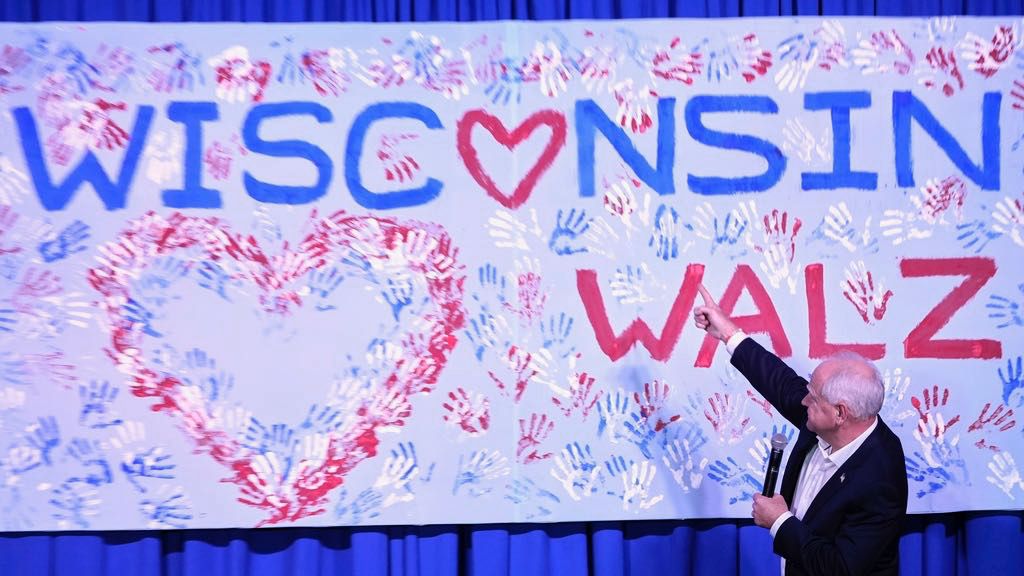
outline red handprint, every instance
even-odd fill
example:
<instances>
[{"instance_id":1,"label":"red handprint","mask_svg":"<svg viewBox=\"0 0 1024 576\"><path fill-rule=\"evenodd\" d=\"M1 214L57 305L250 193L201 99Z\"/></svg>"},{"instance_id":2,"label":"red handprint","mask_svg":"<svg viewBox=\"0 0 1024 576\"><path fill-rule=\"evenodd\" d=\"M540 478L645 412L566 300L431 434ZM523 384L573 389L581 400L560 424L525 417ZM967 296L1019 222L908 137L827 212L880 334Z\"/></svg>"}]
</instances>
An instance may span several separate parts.
<instances>
[{"instance_id":1,"label":"red handprint","mask_svg":"<svg viewBox=\"0 0 1024 576\"><path fill-rule=\"evenodd\" d=\"M948 403L950 393L948 389L944 389L940 398L939 387L934 385L929 395L929 389L925 388L922 393L923 401L916 396L912 397L911 403L917 411L922 422L929 424L934 412L938 412L937 408L944 406ZM944 433L961 419L959 414L944 423L944 428L940 432Z\"/></svg>"},{"instance_id":2,"label":"red handprint","mask_svg":"<svg viewBox=\"0 0 1024 576\"><path fill-rule=\"evenodd\" d=\"M518 301L516 306L506 301L503 306L508 310L518 315L523 323L529 325L541 317L547 297L546 293L541 292L540 288L542 277L531 270L518 275L517 282L517 288Z\"/></svg>"},{"instance_id":3,"label":"red handprint","mask_svg":"<svg viewBox=\"0 0 1024 576\"><path fill-rule=\"evenodd\" d=\"M912 198L915 204L919 206L921 215L927 222L935 222L954 205L958 218L962 212L966 197L966 185L958 176L950 176L942 180L931 179L922 187L920 197L916 196Z\"/></svg>"},{"instance_id":4,"label":"red handprint","mask_svg":"<svg viewBox=\"0 0 1024 576\"><path fill-rule=\"evenodd\" d=\"M520 438L517 445L517 459L522 465L550 458L553 454L549 452L542 454L538 453L538 446L544 441L554 428L554 422L545 415L535 413L530 416L529 424L525 419L519 418Z\"/></svg>"},{"instance_id":5,"label":"red handprint","mask_svg":"<svg viewBox=\"0 0 1024 576\"><path fill-rule=\"evenodd\" d=\"M401 143L416 140L419 136L415 134L402 134L390 135L386 134L381 137L379 146L376 153L385 170L385 178L389 181L403 182L412 180L416 173L420 170L420 166L412 156L404 152L401 148Z\"/></svg>"},{"instance_id":6,"label":"red handprint","mask_svg":"<svg viewBox=\"0 0 1024 576\"><path fill-rule=\"evenodd\" d=\"M969 67L986 78L992 77L996 73L1009 61L1014 52L1017 43L1014 30L1009 26L998 26L990 42L986 42L977 36L970 34L965 37L963 55L971 61Z\"/></svg>"},{"instance_id":7,"label":"red handprint","mask_svg":"<svg viewBox=\"0 0 1024 576\"><path fill-rule=\"evenodd\" d=\"M512 344L509 349L505 360L507 365L514 374L515 381L513 385L509 385L492 371L487 372L502 394L506 396L512 395L514 402L519 403L531 378L537 374L536 370L531 367L532 354Z\"/></svg>"},{"instance_id":8,"label":"red handprint","mask_svg":"<svg viewBox=\"0 0 1024 576\"><path fill-rule=\"evenodd\" d=\"M206 149L203 156L203 161L206 166L208 174L215 180L225 180L230 177L233 158L231 154L230 149L215 140Z\"/></svg>"},{"instance_id":9,"label":"red handprint","mask_svg":"<svg viewBox=\"0 0 1024 576\"><path fill-rule=\"evenodd\" d=\"M312 79L315 90L321 96L338 96L346 91L351 79L349 75L341 68L345 62L343 53L339 50L333 48L329 50L320 49L308 51L303 54L301 59L303 68L307 75Z\"/></svg>"},{"instance_id":10,"label":"red handprint","mask_svg":"<svg viewBox=\"0 0 1024 576\"><path fill-rule=\"evenodd\" d=\"M962 90L965 85L964 80L957 64L956 57L952 50L947 50L942 47L932 47L926 55L926 61L931 69L931 73L922 80L923 85L928 88L940 87L944 95L952 96L956 90Z\"/></svg>"},{"instance_id":11,"label":"red handprint","mask_svg":"<svg viewBox=\"0 0 1024 576\"><path fill-rule=\"evenodd\" d=\"M1004 405L1000 404L989 415L987 411L991 408L991 403L986 403L978 417L968 428L969 432L980 430L990 424L1000 432L1004 432L1014 427L1017 423L1013 418L1013 409L1006 409Z\"/></svg>"},{"instance_id":12,"label":"red handprint","mask_svg":"<svg viewBox=\"0 0 1024 576\"><path fill-rule=\"evenodd\" d=\"M30 268L25 272L20 284L10 299L17 309L23 310L31 306L29 301L59 294L62 290L60 277L49 271L36 268Z\"/></svg>"},{"instance_id":13,"label":"red handprint","mask_svg":"<svg viewBox=\"0 0 1024 576\"><path fill-rule=\"evenodd\" d=\"M490 422L489 401L483 394L477 394L475 398L471 398L468 392L459 386L456 391L448 393L449 400L441 405L448 413L444 415L444 421L450 424L456 424L470 436L479 436L488 430Z\"/></svg>"},{"instance_id":14,"label":"red handprint","mask_svg":"<svg viewBox=\"0 0 1024 576\"><path fill-rule=\"evenodd\" d=\"M111 116L111 111L124 111L128 108L125 102L110 102L101 98L94 101L92 106L86 106L83 110L82 118L79 123L78 128L83 134L88 135L90 140L95 147L111 150L124 147L130 138L128 132L118 125Z\"/></svg>"},{"instance_id":15,"label":"red handprint","mask_svg":"<svg viewBox=\"0 0 1024 576\"><path fill-rule=\"evenodd\" d=\"M870 324L874 320L881 320L886 313L888 300L893 296L892 290L885 290L880 283L876 286L871 272L867 270L863 261L852 262L846 273L846 280L843 285L843 295L850 303L854 305L864 322Z\"/></svg>"},{"instance_id":16,"label":"red handprint","mask_svg":"<svg viewBox=\"0 0 1024 576\"><path fill-rule=\"evenodd\" d=\"M746 435L753 431L753 426L749 425L750 418L746 416L740 402L735 402L729 393L723 394L716 392L713 396L708 398L709 409L704 410L705 417L719 436L721 441L730 444L734 444L738 442Z\"/></svg>"},{"instance_id":17,"label":"red handprint","mask_svg":"<svg viewBox=\"0 0 1024 576\"><path fill-rule=\"evenodd\" d=\"M569 398L565 399L556 396L552 397L552 401L562 412L567 417L571 416L573 412L578 409L582 411L583 416L583 420L585 420L601 396L601 392L599 391L591 397L590 395L594 388L595 379L584 372L579 374L577 380L570 385Z\"/></svg>"},{"instance_id":18,"label":"red handprint","mask_svg":"<svg viewBox=\"0 0 1024 576\"><path fill-rule=\"evenodd\" d=\"M681 416L677 414L669 416L667 421L659 418L655 420L655 414L660 411L663 407L670 391L669 385L658 380L651 382L645 383L643 393L635 392L633 396L634 400L639 407L641 417L649 424L653 419L654 423L653 430L658 433L670 424L679 420Z\"/></svg>"},{"instance_id":19,"label":"red handprint","mask_svg":"<svg viewBox=\"0 0 1024 576\"><path fill-rule=\"evenodd\" d=\"M392 387L383 394L376 397L368 407L360 410L360 415L369 414L371 418L381 425L399 427L404 425L404 420L412 414L412 408L406 393L397 387Z\"/></svg>"},{"instance_id":20,"label":"red handprint","mask_svg":"<svg viewBox=\"0 0 1024 576\"><path fill-rule=\"evenodd\" d=\"M763 216L763 232L764 246L754 246L755 251L763 253L774 245L779 246L783 250L782 254L789 262L793 262L795 255L796 238L802 227L802 222L800 218L794 216L791 221L787 212L775 209Z\"/></svg>"},{"instance_id":21,"label":"red handprint","mask_svg":"<svg viewBox=\"0 0 1024 576\"><path fill-rule=\"evenodd\" d=\"M689 50L683 45L680 37L675 37L666 48L662 48L656 51L651 62L652 66L651 73L655 76L670 81L680 82L687 85L692 85L696 77L700 76L703 67L702 56L699 51Z\"/></svg>"}]
</instances>

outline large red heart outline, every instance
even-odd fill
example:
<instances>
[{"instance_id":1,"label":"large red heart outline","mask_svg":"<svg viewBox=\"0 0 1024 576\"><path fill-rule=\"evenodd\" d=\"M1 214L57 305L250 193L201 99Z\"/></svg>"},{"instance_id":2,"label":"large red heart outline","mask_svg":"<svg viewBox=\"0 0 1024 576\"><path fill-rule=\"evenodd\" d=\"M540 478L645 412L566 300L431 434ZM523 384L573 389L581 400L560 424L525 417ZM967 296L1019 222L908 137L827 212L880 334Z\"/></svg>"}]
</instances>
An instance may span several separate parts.
<instances>
[{"instance_id":1,"label":"large red heart outline","mask_svg":"<svg viewBox=\"0 0 1024 576\"><path fill-rule=\"evenodd\" d=\"M431 392L456 343L455 333L464 323L462 300L464 278L448 233L439 225L380 218L351 216L341 212L313 222L313 230L294 249L268 256L254 237L238 234L217 218L199 218L176 213L166 219L152 212L130 223L118 241L102 246L100 265L88 271L88 281L99 292L110 323L110 344L105 350L120 372L127 376L132 395L155 400L150 409L173 416L199 452L206 453L231 471L225 481L238 485L242 492L238 501L270 513L259 525L296 520L324 512L329 492L342 485L346 476L356 465L376 454L380 429L400 425L412 413L406 399L413 394ZM324 457L302 462L285 477L275 476L275 470L256 464L259 456L226 431L222 423L212 415L202 391L183 384L182 378L150 368L142 352L146 332L140 323L127 317L126 304L132 297L130 281L158 258L195 250L208 260L231 265L237 279L257 287L266 314L287 314L291 307L304 305L300 279L355 250L373 266L402 266L405 273L419 277L427 289L428 308L394 342L402 351L377 391L342 428L327 435ZM409 241L421 247L413 258L400 251ZM407 406L396 413L393 406Z\"/></svg>"},{"instance_id":2,"label":"large red heart outline","mask_svg":"<svg viewBox=\"0 0 1024 576\"><path fill-rule=\"evenodd\" d=\"M567 130L565 116L557 110L542 110L531 115L510 133L498 118L481 109L475 109L467 112L457 124L457 149L471 176L494 199L507 209L516 209L527 201L540 177L549 169L558 153L565 143ZM477 152L471 141L472 129L477 123L487 130L499 144L511 150L524 141L540 126L548 126L552 131L550 138L538 159L517 185L510 196L499 190L492 177L484 170Z\"/></svg>"}]
</instances>

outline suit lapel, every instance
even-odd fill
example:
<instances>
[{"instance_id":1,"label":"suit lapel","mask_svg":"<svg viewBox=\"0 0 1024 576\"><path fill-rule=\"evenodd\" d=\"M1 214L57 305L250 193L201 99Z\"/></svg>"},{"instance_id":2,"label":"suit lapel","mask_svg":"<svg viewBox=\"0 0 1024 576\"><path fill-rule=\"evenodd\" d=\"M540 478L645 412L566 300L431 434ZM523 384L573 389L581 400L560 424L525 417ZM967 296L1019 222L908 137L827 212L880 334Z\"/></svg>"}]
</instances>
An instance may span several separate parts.
<instances>
[{"instance_id":1,"label":"suit lapel","mask_svg":"<svg viewBox=\"0 0 1024 576\"><path fill-rule=\"evenodd\" d=\"M822 487L806 511L803 520L808 521L813 517L815 513L829 502L842 490L845 485L858 481L858 469L867 461L869 456L874 451L881 429L879 425L857 450L832 476Z\"/></svg>"},{"instance_id":2,"label":"suit lapel","mask_svg":"<svg viewBox=\"0 0 1024 576\"><path fill-rule=\"evenodd\" d=\"M817 436L808 431L801 431L793 451L790 455L783 478L781 493L787 503L792 505L797 482L808 453L817 443Z\"/></svg>"}]
</instances>

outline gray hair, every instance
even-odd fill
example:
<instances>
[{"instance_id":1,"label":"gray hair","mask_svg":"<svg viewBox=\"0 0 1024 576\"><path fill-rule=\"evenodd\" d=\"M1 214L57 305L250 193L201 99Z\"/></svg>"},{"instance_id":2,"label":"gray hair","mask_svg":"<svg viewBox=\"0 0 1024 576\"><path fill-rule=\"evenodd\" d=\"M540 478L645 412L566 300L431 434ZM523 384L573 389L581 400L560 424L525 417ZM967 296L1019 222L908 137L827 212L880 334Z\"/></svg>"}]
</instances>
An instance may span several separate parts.
<instances>
[{"instance_id":1,"label":"gray hair","mask_svg":"<svg viewBox=\"0 0 1024 576\"><path fill-rule=\"evenodd\" d=\"M837 353L829 358L826 363L836 363L837 365L829 380L822 385L822 396L831 404L843 403L849 408L852 419L861 420L877 415L881 409L885 393L883 381L879 371L875 365L855 352L845 350Z\"/></svg>"}]
</instances>

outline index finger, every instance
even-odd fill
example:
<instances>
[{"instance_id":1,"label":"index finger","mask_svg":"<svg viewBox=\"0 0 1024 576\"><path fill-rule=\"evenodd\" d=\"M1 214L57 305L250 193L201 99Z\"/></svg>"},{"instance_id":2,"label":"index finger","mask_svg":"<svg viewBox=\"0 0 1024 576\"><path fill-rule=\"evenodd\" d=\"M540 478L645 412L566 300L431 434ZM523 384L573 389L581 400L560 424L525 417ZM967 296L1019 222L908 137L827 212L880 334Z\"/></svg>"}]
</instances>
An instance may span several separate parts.
<instances>
[{"instance_id":1,"label":"index finger","mask_svg":"<svg viewBox=\"0 0 1024 576\"><path fill-rule=\"evenodd\" d=\"M716 304L714 300L702 283L698 287L699 292L706 306L715 306Z\"/></svg>"}]
</instances>

